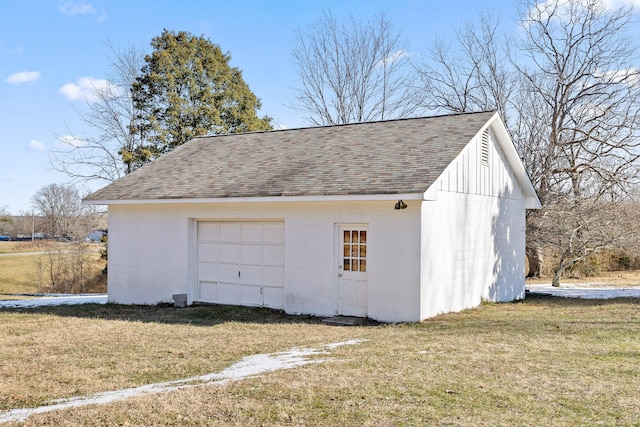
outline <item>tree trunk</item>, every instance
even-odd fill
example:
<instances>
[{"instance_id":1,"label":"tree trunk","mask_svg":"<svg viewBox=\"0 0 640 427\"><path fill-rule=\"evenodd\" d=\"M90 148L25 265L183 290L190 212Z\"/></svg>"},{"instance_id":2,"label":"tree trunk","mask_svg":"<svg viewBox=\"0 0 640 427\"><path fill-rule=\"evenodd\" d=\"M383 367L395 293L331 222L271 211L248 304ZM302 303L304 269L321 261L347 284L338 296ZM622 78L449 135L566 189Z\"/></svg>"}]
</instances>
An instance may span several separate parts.
<instances>
[{"instance_id":1,"label":"tree trunk","mask_svg":"<svg viewBox=\"0 0 640 427\"><path fill-rule=\"evenodd\" d=\"M564 270L565 270L565 267L560 266L555 272L552 281L552 286L555 287L559 287L560 285L560 279Z\"/></svg>"},{"instance_id":2,"label":"tree trunk","mask_svg":"<svg viewBox=\"0 0 640 427\"><path fill-rule=\"evenodd\" d=\"M526 249L526 257L529 263L529 267L526 276L527 278L536 277L540 277L541 273L542 259L542 254L540 248L536 246L537 247L530 247Z\"/></svg>"}]
</instances>

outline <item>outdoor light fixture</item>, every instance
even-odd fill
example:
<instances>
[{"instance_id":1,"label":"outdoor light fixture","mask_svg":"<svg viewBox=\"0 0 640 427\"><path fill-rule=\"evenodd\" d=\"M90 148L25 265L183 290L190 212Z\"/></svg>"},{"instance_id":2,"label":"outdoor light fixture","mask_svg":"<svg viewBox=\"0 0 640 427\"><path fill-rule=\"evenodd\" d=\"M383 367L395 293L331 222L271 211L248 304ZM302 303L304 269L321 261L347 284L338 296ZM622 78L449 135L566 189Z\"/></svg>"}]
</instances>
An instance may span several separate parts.
<instances>
[{"instance_id":1,"label":"outdoor light fixture","mask_svg":"<svg viewBox=\"0 0 640 427\"><path fill-rule=\"evenodd\" d=\"M398 200L396 204L394 205L394 209L396 210L405 209L407 208L407 204L401 200Z\"/></svg>"}]
</instances>

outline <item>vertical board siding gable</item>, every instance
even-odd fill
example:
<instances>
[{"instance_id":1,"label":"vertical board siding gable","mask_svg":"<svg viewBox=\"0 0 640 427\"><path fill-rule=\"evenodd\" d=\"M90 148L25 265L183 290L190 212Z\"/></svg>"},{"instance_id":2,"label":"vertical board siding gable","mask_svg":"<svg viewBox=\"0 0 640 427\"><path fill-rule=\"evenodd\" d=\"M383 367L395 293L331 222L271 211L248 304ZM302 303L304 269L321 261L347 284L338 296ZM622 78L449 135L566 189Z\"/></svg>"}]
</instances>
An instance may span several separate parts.
<instances>
[{"instance_id":1,"label":"vertical board siding gable","mask_svg":"<svg viewBox=\"0 0 640 427\"><path fill-rule=\"evenodd\" d=\"M509 167L501 150L495 142L495 138L492 132L488 132L488 163L483 162L487 153L483 153L483 132L475 137L471 141L452 163L445 169L434 185L439 191L496 197L505 197L523 200L524 196L512 172Z\"/></svg>"}]
</instances>

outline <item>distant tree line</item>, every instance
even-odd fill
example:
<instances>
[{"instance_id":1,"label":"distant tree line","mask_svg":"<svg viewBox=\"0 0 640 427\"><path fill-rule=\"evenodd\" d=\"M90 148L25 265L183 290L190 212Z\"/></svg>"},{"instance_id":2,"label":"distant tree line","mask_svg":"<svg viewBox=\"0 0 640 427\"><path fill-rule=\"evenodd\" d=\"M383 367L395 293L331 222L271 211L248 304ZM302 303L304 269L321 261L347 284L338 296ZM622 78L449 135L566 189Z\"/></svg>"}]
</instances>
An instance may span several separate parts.
<instances>
[{"instance_id":1,"label":"distant tree line","mask_svg":"<svg viewBox=\"0 0 640 427\"><path fill-rule=\"evenodd\" d=\"M93 230L105 227L105 212L99 210L92 206L86 206L82 204L82 195L76 186L69 184L50 184L42 187L31 198L33 210L20 212L16 215L11 215L6 207L0 207L0 235L16 238L52 238L66 240L80 240L84 238Z\"/></svg>"}]
</instances>

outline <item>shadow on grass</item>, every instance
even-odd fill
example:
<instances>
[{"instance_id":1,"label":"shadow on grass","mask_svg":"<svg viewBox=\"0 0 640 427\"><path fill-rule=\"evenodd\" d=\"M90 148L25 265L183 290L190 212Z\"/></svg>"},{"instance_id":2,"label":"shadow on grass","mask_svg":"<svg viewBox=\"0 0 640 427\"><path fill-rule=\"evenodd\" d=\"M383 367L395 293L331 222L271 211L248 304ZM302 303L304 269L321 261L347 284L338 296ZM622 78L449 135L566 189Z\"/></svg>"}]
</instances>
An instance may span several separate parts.
<instances>
[{"instance_id":1,"label":"shadow on grass","mask_svg":"<svg viewBox=\"0 0 640 427\"><path fill-rule=\"evenodd\" d=\"M576 298L557 296L540 293L528 293L525 299L513 303L521 303L542 304L546 303L552 305L567 307L588 307L618 304L640 304L640 298L630 297L620 297L605 299L598 299Z\"/></svg>"},{"instance_id":2,"label":"shadow on grass","mask_svg":"<svg viewBox=\"0 0 640 427\"><path fill-rule=\"evenodd\" d=\"M323 317L304 315L289 315L280 310L258 307L249 307L214 304L198 304L182 308L176 308L171 304L145 305L95 304L82 304L80 305L71 305L49 306L26 308L1 308L0 312L6 312L36 314L46 314L56 316L139 322L174 324L185 324L197 326L212 326L230 322L265 324L322 324ZM367 318L363 326L377 325L378 323Z\"/></svg>"}]
</instances>

